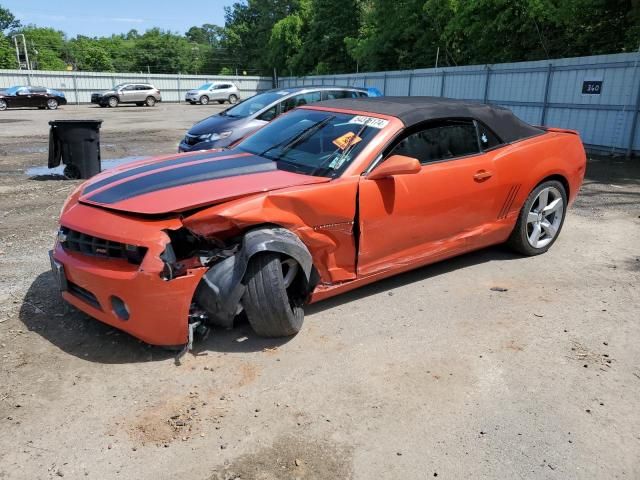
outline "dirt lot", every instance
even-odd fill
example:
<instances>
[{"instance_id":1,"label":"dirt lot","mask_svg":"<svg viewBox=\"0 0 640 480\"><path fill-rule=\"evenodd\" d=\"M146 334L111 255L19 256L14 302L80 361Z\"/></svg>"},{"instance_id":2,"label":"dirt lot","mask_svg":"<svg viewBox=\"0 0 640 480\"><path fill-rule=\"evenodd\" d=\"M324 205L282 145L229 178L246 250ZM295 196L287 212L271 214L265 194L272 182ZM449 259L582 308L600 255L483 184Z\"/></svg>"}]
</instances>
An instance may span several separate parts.
<instances>
[{"instance_id":1,"label":"dirt lot","mask_svg":"<svg viewBox=\"0 0 640 480\"><path fill-rule=\"evenodd\" d=\"M27 178L25 168L46 163L48 119L103 118L103 158L173 152L186 128L219 107L161 105L155 109L124 107L113 110L70 106L59 111L5 111L0 117L0 434L0 479L90 478L95 479L391 479L462 478L640 479L640 161L591 160L582 194L569 213L560 239L547 255L523 259L501 248L492 248L396 277L308 308L304 331L288 341L268 341L255 337L245 323L230 331L216 331L177 367L167 352L145 345L62 304L53 289L47 256L63 200L78 182Z\"/></svg>"}]
</instances>

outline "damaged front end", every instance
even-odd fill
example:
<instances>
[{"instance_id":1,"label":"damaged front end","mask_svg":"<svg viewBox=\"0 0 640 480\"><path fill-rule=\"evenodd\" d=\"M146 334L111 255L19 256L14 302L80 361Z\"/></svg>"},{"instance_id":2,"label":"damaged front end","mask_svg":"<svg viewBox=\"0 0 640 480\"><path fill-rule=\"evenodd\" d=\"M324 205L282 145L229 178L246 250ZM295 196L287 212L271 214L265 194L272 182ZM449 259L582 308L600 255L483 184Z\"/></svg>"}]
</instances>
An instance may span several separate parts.
<instances>
[{"instance_id":1,"label":"damaged front end","mask_svg":"<svg viewBox=\"0 0 640 480\"><path fill-rule=\"evenodd\" d=\"M311 255L302 241L293 233L286 229L278 227L265 227L252 229L242 235L228 238L223 241L209 237L205 238L199 237L184 227L177 230L165 231L171 240L167 245L161 257L165 265L161 275L167 281L177 278L196 268L207 268L206 273L202 277L195 292L189 318L191 342L194 328L206 325L213 325L231 329L235 317L242 311L242 298L246 288L244 280L248 265L253 256L262 252L276 252L293 259L300 265L300 296L305 298L312 292L319 280L314 272Z\"/></svg>"}]
</instances>

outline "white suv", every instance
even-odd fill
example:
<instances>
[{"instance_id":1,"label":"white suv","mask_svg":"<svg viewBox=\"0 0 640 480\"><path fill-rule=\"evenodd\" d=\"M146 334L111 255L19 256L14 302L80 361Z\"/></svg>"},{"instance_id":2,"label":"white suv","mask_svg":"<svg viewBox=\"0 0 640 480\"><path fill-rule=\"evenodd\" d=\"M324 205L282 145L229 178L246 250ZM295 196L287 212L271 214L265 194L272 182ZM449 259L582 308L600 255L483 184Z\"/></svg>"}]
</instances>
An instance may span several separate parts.
<instances>
[{"instance_id":1,"label":"white suv","mask_svg":"<svg viewBox=\"0 0 640 480\"><path fill-rule=\"evenodd\" d=\"M185 100L193 105L194 104L199 103L206 106L210 101L217 101L221 104L227 101L231 104L237 103L240 98L239 89L233 83L227 82L228 83L221 82L219 83L207 83L202 85L196 89L188 91L185 96Z\"/></svg>"}]
</instances>

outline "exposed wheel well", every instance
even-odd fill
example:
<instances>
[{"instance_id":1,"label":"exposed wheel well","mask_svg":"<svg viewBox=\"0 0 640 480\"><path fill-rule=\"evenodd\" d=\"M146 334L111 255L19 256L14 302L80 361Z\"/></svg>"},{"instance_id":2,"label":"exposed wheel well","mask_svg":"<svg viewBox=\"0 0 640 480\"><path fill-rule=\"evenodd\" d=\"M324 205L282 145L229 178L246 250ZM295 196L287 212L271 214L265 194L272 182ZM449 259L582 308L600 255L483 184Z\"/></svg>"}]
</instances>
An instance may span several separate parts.
<instances>
[{"instance_id":1,"label":"exposed wheel well","mask_svg":"<svg viewBox=\"0 0 640 480\"><path fill-rule=\"evenodd\" d=\"M560 182L564 187L566 192L567 198L571 197L570 196L570 189L569 184L566 178L562 175L558 174L554 174L547 177L541 180L534 188L543 183L547 181L555 180Z\"/></svg>"}]
</instances>

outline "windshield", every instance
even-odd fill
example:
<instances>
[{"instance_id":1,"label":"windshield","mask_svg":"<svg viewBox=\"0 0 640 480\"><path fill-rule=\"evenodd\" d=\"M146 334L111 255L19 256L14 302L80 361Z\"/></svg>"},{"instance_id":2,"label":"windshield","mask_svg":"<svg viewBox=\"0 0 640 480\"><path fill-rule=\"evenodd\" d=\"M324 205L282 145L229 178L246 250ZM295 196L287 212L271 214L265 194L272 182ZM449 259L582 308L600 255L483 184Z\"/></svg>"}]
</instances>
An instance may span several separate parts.
<instances>
[{"instance_id":1,"label":"windshield","mask_svg":"<svg viewBox=\"0 0 640 480\"><path fill-rule=\"evenodd\" d=\"M205 83L197 88L197 90L208 90L212 84L210 83Z\"/></svg>"},{"instance_id":2,"label":"windshield","mask_svg":"<svg viewBox=\"0 0 640 480\"><path fill-rule=\"evenodd\" d=\"M124 84L118 84L114 86L113 86L111 90L115 91L118 90L123 87L127 85L126 83Z\"/></svg>"},{"instance_id":3,"label":"windshield","mask_svg":"<svg viewBox=\"0 0 640 480\"><path fill-rule=\"evenodd\" d=\"M386 124L385 120L362 116L323 111L300 109L287 114L270 123L238 145L238 149L276 161L281 169L315 176L338 177L369 142Z\"/></svg>"},{"instance_id":4,"label":"windshield","mask_svg":"<svg viewBox=\"0 0 640 480\"><path fill-rule=\"evenodd\" d=\"M231 108L221 113L222 115L241 118L247 117L259 111L290 93L287 91L278 91L276 92L267 92L255 95L245 100Z\"/></svg>"}]
</instances>

